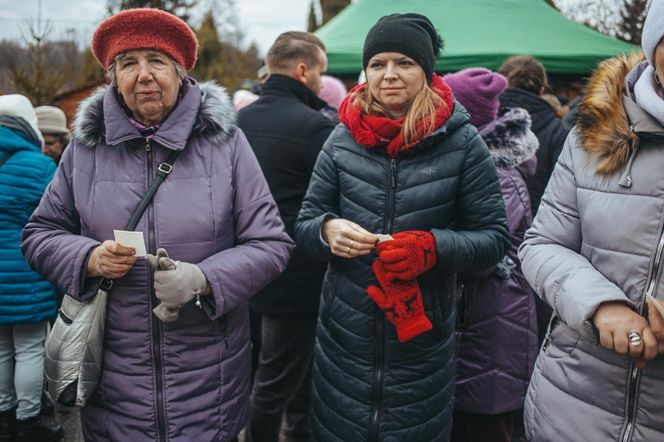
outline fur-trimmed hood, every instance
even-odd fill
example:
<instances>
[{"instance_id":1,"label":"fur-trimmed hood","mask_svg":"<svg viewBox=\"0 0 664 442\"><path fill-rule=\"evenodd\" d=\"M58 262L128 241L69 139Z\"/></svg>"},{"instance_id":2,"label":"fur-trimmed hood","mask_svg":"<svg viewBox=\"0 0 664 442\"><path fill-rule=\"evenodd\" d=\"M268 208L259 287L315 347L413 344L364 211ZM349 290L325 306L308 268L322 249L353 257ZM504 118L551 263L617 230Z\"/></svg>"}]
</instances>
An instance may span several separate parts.
<instances>
[{"instance_id":1,"label":"fur-trimmed hood","mask_svg":"<svg viewBox=\"0 0 664 442\"><path fill-rule=\"evenodd\" d=\"M212 82L197 84L191 77L184 80L188 90L185 94L200 90L201 100L197 110L197 114L187 138L195 136L202 136L214 143L221 143L231 136L236 128L236 114L233 108L232 103L224 88ZM110 86L102 86L80 104L77 110L74 124L73 137L77 142L91 146L96 146L104 143L115 144L108 137L114 138L107 130L107 124L117 116L108 116L110 104L105 102L109 97ZM178 104L166 121L175 116L178 107L183 105L184 97Z\"/></svg>"},{"instance_id":2,"label":"fur-trimmed hood","mask_svg":"<svg viewBox=\"0 0 664 442\"><path fill-rule=\"evenodd\" d=\"M481 129L480 134L484 140L497 167L507 169L515 167L529 160L535 156L539 146L539 141L531 129L532 121L528 112L522 108L511 108L496 120Z\"/></svg>"},{"instance_id":3,"label":"fur-trimmed hood","mask_svg":"<svg viewBox=\"0 0 664 442\"><path fill-rule=\"evenodd\" d=\"M631 104L636 105L631 96L630 86L636 79L628 78L630 72L638 66L644 59L643 53L635 53L627 55L623 55L607 60L600 64L592 76L586 88L584 97L580 103L577 124L577 128L583 148L594 158L598 159L597 173L604 174L611 174L622 168L628 162L630 157L638 146L639 138L634 130L626 109Z\"/></svg>"}]
</instances>

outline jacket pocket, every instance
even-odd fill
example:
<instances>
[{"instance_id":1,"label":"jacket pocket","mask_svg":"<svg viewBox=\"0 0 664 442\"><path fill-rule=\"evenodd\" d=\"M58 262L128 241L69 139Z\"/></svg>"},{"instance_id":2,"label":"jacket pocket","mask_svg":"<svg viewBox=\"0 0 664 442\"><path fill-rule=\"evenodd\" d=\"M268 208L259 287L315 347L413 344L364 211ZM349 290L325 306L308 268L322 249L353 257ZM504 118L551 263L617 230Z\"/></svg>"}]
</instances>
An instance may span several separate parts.
<instances>
[{"instance_id":1,"label":"jacket pocket","mask_svg":"<svg viewBox=\"0 0 664 442\"><path fill-rule=\"evenodd\" d=\"M228 321L227 314L223 314L219 319L219 333L222 343L223 341L224 348L227 352L229 350L228 335Z\"/></svg>"},{"instance_id":2,"label":"jacket pocket","mask_svg":"<svg viewBox=\"0 0 664 442\"><path fill-rule=\"evenodd\" d=\"M561 321L558 317L554 315L550 323L549 330L543 342L541 350L547 357L554 359L562 358L570 354L576 347L581 336Z\"/></svg>"},{"instance_id":3,"label":"jacket pocket","mask_svg":"<svg viewBox=\"0 0 664 442\"><path fill-rule=\"evenodd\" d=\"M450 319L450 315L456 315L456 319L452 316L451 320L456 320L457 331L461 323L465 323L467 310L468 310L465 286L454 277L439 279L435 287L439 287L442 289L434 289L430 291L431 307L431 320L433 327L431 332L432 336L439 340L446 337L445 322ZM445 309L451 309L456 311L445 311ZM461 316L461 322L459 322L459 316Z\"/></svg>"},{"instance_id":4,"label":"jacket pocket","mask_svg":"<svg viewBox=\"0 0 664 442\"><path fill-rule=\"evenodd\" d=\"M457 301L456 305L457 307L456 330L461 332L464 331L467 325L468 313L468 297L466 288L463 284L459 284L459 291L456 297Z\"/></svg>"},{"instance_id":5,"label":"jacket pocket","mask_svg":"<svg viewBox=\"0 0 664 442\"><path fill-rule=\"evenodd\" d=\"M556 328L559 326L560 322L559 318L553 314L549 323L545 337L542 344L541 351L545 354L551 343L552 335Z\"/></svg>"},{"instance_id":6,"label":"jacket pocket","mask_svg":"<svg viewBox=\"0 0 664 442\"><path fill-rule=\"evenodd\" d=\"M330 310L336 296L336 292L338 288L340 277L337 271L328 270L324 280L322 292L323 303L321 311L321 319L323 324L328 328L330 321Z\"/></svg>"},{"instance_id":7,"label":"jacket pocket","mask_svg":"<svg viewBox=\"0 0 664 442\"><path fill-rule=\"evenodd\" d=\"M431 333L434 337L438 339L442 338L443 333L442 328L443 324L442 309L440 301L439 294L434 292L431 296L431 305L432 307L431 312L431 316L432 328Z\"/></svg>"}]
</instances>

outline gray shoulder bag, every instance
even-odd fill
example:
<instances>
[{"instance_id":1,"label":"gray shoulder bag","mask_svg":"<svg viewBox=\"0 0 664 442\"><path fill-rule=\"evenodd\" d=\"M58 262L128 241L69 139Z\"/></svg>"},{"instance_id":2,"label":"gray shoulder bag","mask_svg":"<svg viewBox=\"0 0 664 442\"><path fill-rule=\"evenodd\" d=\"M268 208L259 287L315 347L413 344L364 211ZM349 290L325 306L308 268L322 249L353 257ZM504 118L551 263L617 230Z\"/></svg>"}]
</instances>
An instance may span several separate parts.
<instances>
[{"instance_id":1,"label":"gray shoulder bag","mask_svg":"<svg viewBox=\"0 0 664 442\"><path fill-rule=\"evenodd\" d=\"M44 368L49 393L59 403L66 406L83 407L96 388L101 377L103 357L103 347L107 297L113 286L114 280L102 278L95 296L87 302L80 302L66 294L53 327L46 341ZM125 230L133 230L161 184L170 173L179 151L173 151L166 160L159 165L156 177L138 205L134 210Z\"/></svg>"}]
</instances>

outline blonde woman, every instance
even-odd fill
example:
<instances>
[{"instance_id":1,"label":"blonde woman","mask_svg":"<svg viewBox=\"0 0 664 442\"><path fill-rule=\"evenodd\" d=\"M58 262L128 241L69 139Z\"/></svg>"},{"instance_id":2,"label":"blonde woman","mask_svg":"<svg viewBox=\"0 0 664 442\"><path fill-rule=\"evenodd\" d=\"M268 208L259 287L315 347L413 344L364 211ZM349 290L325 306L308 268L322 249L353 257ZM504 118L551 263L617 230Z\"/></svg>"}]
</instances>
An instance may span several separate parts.
<instances>
[{"instance_id":1,"label":"blonde woman","mask_svg":"<svg viewBox=\"0 0 664 442\"><path fill-rule=\"evenodd\" d=\"M456 273L491 267L503 257L508 240L503 202L495 168L487 149L462 107L454 101L450 88L432 70L443 41L427 18L417 14L396 14L381 18L367 34L362 61L368 81L356 87L340 106L341 123L330 136L319 156L296 226L296 240L311 256L330 260L322 291L314 361L312 431L313 440L372 440L391 441L416 440L438 441L450 438L454 360L455 299L458 292Z\"/></svg>"}]
</instances>

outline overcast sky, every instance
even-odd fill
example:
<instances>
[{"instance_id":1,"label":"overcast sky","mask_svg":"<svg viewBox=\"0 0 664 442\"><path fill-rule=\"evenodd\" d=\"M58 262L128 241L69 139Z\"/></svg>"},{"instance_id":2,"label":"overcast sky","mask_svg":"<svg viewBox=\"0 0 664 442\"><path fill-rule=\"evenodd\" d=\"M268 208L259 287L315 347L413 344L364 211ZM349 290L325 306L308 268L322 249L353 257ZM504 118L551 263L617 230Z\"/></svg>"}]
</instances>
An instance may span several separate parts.
<instances>
[{"instance_id":1,"label":"overcast sky","mask_svg":"<svg viewBox=\"0 0 664 442\"><path fill-rule=\"evenodd\" d=\"M286 30L305 30L309 8L310 0L235 0L239 22L246 36L245 44L252 40L256 42L263 55L278 35ZM51 30L49 37L53 39L66 38L68 29L74 31L77 41L88 46L93 31L104 17L106 0L42 0L42 20L50 20ZM39 10L39 0L0 0L0 39L21 39L21 29L27 29L26 20L32 20L36 23ZM617 5L623 0L554 0L563 12L576 17L581 21L585 20L609 22L618 18ZM204 12L216 0L198 0L198 8L194 13L192 24L196 25Z\"/></svg>"},{"instance_id":2,"label":"overcast sky","mask_svg":"<svg viewBox=\"0 0 664 442\"><path fill-rule=\"evenodd\" d=\"M254 40L264 54L276 37L281 33L288 30L305 30L310 0L236 0L236 7L240 23L247 37L247 41ZM65 38L68 29L74 30L78 41L88 44L95 28L105 16L106 0L42 0L42 20L49 19L52 30L48 36L52 39ZM28 29L24 21L32 19L36 24L39 11L39 0L0 0L0 39L21 39L21 29ZM198 19L214 0L199 0L199 8L194 15L194 20Z\"/></svg>"}]
</instances>

